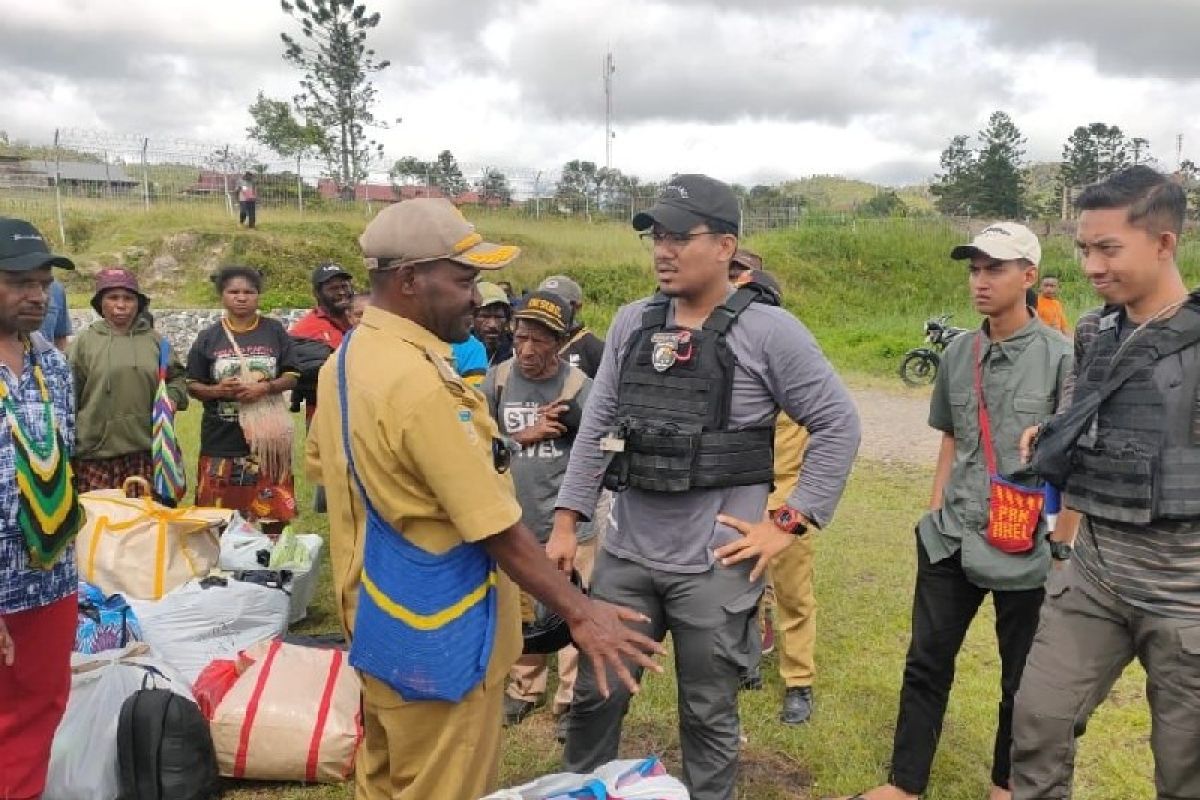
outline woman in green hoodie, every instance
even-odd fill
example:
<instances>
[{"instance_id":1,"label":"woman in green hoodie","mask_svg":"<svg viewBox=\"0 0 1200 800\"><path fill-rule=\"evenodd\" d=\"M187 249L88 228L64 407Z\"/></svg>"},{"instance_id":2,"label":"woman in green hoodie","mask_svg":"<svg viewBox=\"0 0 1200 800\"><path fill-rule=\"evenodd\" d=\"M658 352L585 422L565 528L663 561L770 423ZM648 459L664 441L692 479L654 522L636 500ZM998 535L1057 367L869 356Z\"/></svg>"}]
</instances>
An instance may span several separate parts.
<instances>
[{"instance_id":1,"label":"woman in green hoodie","mask_svg":"<svg viewBox=\"0 0 1200 800\"><path fill-rule=\"evenodd\" d=\"M150 301L140 290L135 276L126 269L110 268L99 271L91 305L101 317L73 340L68 357L74 374L77 421L77 441L74 465L79 491L119 488L126 477L138 475L153 483L152 434L152 412L158 381L159 350L162 339L144 313ZM186 408L188 401L182 364L172 352L167 368L167 393L176 410Z\"/></svg>"}]
</instances>

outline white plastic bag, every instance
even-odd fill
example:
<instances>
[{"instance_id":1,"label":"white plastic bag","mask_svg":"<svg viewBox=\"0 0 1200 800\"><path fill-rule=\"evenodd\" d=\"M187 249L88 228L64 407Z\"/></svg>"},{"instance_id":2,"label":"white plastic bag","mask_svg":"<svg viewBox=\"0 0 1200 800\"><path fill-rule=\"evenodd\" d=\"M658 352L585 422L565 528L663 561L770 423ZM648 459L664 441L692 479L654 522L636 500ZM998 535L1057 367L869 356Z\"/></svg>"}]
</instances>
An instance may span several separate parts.
<instances>
[{"instance_id":1,"label":"white plastic bag","mask_svg":"<svg viewBox=\"0 0 1200 800\"><path fill-rule=\"evenodd\" d=\"M274 547L274 542L259 529L235 512L230 522L220 537L220 547L219 566L221 570L229 571L263 569L268 568L258 560L258 554L264 550L268 552L268 558Z\"/></svg>"},{"instance_id":2,"label":"white plastic bag","mask_svg":"<svg viewBox=\"0 0 1200 800\"><path fill-rule=\"evenodd\" d=\"M164 596L161 601L130 601L141 625L144 639L159 655L192 682L212 660L220 658L234 659L239 651L264 640L284 635L287 631L290 597L285 591L231 579L218 580L212 577L204 581L191 581Z\"/></svg>"},{"instance_id":3,"label":"white plastic bag","mask_svg":"<svg viewBox=\"0 0 1200 800\"><path fill-rule=\"evenodd\" d=\"M136 643L122 650L92 655L75 654L72 658L72 683L67 707L53 742L44 800L116 800L120 794L117 733L121 708L127 698L142 688L166 688L188 699L193 700L186 680L162 659L150 654L150 648L144 643Z\"/></svg>"},{"instance_id":4,"label":"white plastic bag","mask_svg":"<svg viewBox=\"0 0 1200 800\"><path fill-rule=\"evenodd\" d=\"M320 574L321 557L324 544L323 538L317 534L293 534L295 547L291 549L295 556L289 560L272 561L271 569L291 570L293 574L291 582L287 587L291 593L291 607L289 617L289 624L294 624L304 619L315 593ZM283 545L282 537L279 544Z\"/></svg>"},{"instance_id":5,"label":"white plastic bag","mask_svg":"<svg viewBox=\"0 0 1200 800\"><path fill-rule=\"evenodd\" d=\"M561 773L550 775L520 786L495 792L480 800L566 800L572 796L584 800L689 800L690 796L683 784L666 773L656 756L647 759L619 760L607 763L589 774ZM593 780L603 786L603 792L581 793Z\"/></svg>"}]
</instances>

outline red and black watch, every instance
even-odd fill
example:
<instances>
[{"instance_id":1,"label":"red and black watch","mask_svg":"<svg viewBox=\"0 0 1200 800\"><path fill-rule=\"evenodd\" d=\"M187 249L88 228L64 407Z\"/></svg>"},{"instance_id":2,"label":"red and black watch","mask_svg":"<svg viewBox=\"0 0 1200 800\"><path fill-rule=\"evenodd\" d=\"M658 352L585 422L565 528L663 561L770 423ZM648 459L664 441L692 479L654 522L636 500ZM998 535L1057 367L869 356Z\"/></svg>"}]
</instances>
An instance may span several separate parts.
<instances>
[{"instance_id":1,"label":"red and black watch","mask_svg":"<svg viewBox=\"0 0 1200 800\"><path fill-rule=\"evenodd\" d=\"M805 516L799 511L789 506L785 505L775 511L772 516L773 523L784 532L800 537L808 532L808 524L805 520Z\"/></svg>"}]
</instances>

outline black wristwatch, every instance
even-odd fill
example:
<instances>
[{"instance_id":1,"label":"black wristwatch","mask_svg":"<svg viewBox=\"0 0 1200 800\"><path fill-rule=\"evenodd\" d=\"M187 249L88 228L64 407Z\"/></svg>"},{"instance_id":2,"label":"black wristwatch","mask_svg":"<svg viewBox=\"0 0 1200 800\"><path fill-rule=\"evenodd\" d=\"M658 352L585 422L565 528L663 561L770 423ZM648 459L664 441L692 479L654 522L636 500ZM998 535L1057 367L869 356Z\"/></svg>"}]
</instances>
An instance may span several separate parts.
<instances>
[{"instance_id":1,"label":"black wristwatch","mask_svg":"<svg viewBox=\"0 0 1200 800\"><path fill-rule=\"evenodd\" d=\"M800 511L785 505L774 512L772 519L775 525L783 531L798 536L804 536L808 530L808 524L804 522L804 518Z\"/></svg>"},{"instance_id":2,"label":"black wristwatch","mask_svg":"<svg viewBox=\"0 0 1200 800\"><path fill-rule=\"evenodd\" d=\"M1057 561L1066 561L1070 560L1073 550L1072 544L1051 539L1048 532L1046 538L1049 545L1051 558Z\"/></svg>"}]
</instances>

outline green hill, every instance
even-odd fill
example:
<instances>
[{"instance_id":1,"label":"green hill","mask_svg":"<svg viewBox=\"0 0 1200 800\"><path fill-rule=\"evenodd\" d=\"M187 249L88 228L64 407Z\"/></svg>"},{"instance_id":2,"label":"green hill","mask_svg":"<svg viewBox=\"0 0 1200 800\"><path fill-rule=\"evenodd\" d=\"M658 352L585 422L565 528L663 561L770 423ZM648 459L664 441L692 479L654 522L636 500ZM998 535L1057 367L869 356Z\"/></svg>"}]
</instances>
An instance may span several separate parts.
<instances>
[{"instance_id":1,"label":"green hill","mask_svg":"<svg viewBox=\"0 0 1200 800\"><path fill-rule=\"evenodd\" d=\"M918 186L893 189L854 179L830 175L816 175L780 184L779 191L788 196L802 198L811 213L830 212L849 212L870 200L882 191L895 191L911 211L919 213L931 212L933 208L932 197L926 187Z\"/></svg>"},{"instance_id":2,"label":"green hill","mask_svg":"<svg viewBox=\"0 0 1200 800\"><path fill-rule=\"evenodd\" d=\"M968 236L953 223L936 217L908 219L857 219L804 223L796 228L753 235L745 243L760 253L786 289L786 305L814 331L831 360L841 369L867 374L892 375L904 350L920 344L924 319L942 313L954 313L954 324L973 327L979 320L970 308L963 265L948 259L949 250ZM242 263L263 269L267 282L265 307L305 306L311 303L308 274L319 260L338 260L364 280L356 239L366 221L363 210L297 213L294 209L263 208L257 231L240 230L219 205L207 202L142 210L79 200L68 207L66 252L77 259L81 272L65 277L73 305L84 306L91 295L91 273L101 265L124 264L137 272L158 307L214 306L217 300L207 277L219 264ZM650 255L626 225L608 222L590 223L567 219L535 219L510 213L468 213L485 235L523 247L522 259L499 275L524 289L553 273L566 272L578 279L588 295L584 318L602 332L617 306L653 291ZM1082 277L1068 238L1057 234L1044 238L1044 270L1062 276L1064 301L1072 318L1097 303ZM0 213L27 216L49 234L57 230L52 206L13 204L0 199ZM1181 257L1190 284L1200 283L1200 244L1188 242Z\"/></svg>"}]
</instances>

